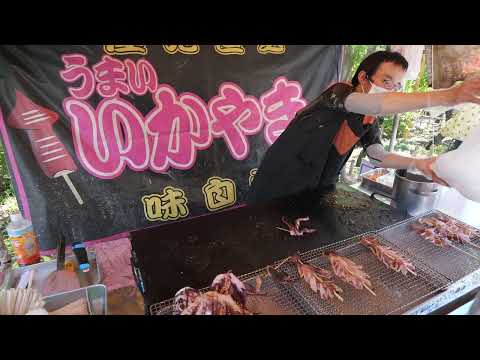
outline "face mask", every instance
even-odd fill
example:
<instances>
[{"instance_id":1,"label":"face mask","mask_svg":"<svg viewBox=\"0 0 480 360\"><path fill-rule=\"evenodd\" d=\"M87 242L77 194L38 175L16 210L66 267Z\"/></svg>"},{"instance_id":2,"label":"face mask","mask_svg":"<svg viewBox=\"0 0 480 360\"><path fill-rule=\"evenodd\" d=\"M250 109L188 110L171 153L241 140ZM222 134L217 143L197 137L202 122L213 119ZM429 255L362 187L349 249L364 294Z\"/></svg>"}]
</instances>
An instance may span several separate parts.
<instances>
[{"instance_id":1,"label":"face mask","mask_svg":"<svg viewBox=\"0 0 480 360\"><path fill-rule=\"evenodd\" d=\"M380 87L376 85L370 81L369 81L371 85L371 88L368 94L373 94L386 93L390 92L390 91L384 88ZM362 85L362 89L365 94L365 91L363 87Z\"/></svg>"},{"instance_id":2,"label":"face mask","mask_svg":"<svg viewBox=\"0 0 480 360\"><path fill-rule=\"evenodd\" d=\"M387 93L390 92L390 91L384 88L378 86L371 82L370 81L371 87L369 94Z\"/></svg>"}]
</instances>

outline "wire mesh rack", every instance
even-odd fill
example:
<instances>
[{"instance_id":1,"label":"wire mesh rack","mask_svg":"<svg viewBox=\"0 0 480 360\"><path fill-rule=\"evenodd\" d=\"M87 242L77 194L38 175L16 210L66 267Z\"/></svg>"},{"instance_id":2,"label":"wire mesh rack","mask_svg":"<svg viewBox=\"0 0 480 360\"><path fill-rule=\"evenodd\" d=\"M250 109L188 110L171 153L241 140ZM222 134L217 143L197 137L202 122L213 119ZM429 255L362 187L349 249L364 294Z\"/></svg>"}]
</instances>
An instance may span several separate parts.
<instances>
[{"instance_id":1,"label":"wire mesh rack","mask_svg":"<svg viewBox=\"0 0 480 360\"><path fill-rule=\"evenodd\" d=\"M273 281L265 268L237 277L243 282L253 288L255 288L256 277L262 277L262 293L267 293L268 296L248 296L246 307L252 312L257 314L272 315L304 315L311 314L313 310L309 306L299 295L294 289L289 286ZM150 306L150 315L172 315L174 312L174 298L170 299ZM209 291L209 288L205 288L198 291L202 293Z\"/></svg>"},{"instance_id":2,"label":"wire mesh rack","mask_svg":"<svg viewBox=\"0 0 480 360\"><path fill-rule=\"evenodd\" d=\"M471 244L458 244L457 247L464 251L468 253L475 258L480 259L480 230L450 216L439 211L436 211L436 214L450 219L454 221L459 227L464 228L471 231L472 235L470 238Z\"/></svg>"},{"instance_id":3,"label":"wire mesh rack","mask_svg":"<svg viewBox=\"0 0 480 360\"><path fill-rule=\"evenodd\" d=\"M395 245L385 242L381 237L377 237L379 242L389 246L400 254L410 259L416 269L417 276L410 275L406 276L385 267L360 241L366 235L374 235L374 233L365 233L340 242L301 254L302 260L326 269L331 269L328 259L323 255L325 251L336 251L339 255L347 257L356 263L363 266L364 271L370 275L375 296L364 290L358 290L336 278L335 283L343 289L342 297L345 301L333 300L322 300L319 295L315 294L303 280L299 279L295 265L287 262L278 268L297 280L292 283L283 284L275 281L268 275L266 268L241 276L240 279L250 285L255 286L255 279L259 276L263 278L262 291L268 293L266 297L258 296L250 297L246 307L252 312L265 315L289 314L294 315L317 314L331 315L350 314L400 314L429 297L433 296L451 283L450 279L438 273L426 264L415 257L410 257ZM151 306L149 311L153 315L171 315L173 312L174 298ZM273 266L279 265L285 261L277 261ZM202 288L202 293L209 290Z\"/></svg>"},{"instance_id":4,"label":"wire mesh rack","mask_svg":"<svg viewBox=\"0 0 480 360\"><path fill-rule=\"evenodd\" d=\"M322 254L327 251L335 251L338 255L346 257L359 265L363 265L363 270L369 275L372 283L372 288L376 296L365 290L358 290L338 278L334 278L336 284L341 287L343 291L341 295L344 301L334 300L322 300L318 294L314 293L304 281L295 282L293 286L300 295L314 310L314 314L335 315L401 314L405 310L413 306L423 299L434 294L449 284L449 279L437 274L431 269L417 261L410 259L416 269L417 276L411 275L407 276L389 269L374 256L369 249L360 243L363 236L357 236L346 241L319 249L303 255L302 259L313 265L326 269L331 269L328 258ZM295 266L286 263L284 271L292 274L296 272ZM401 251L392 246L394 250L403 255ZM377 238L379 242L385 244L381 239Z\"/></svg>"},{"instance_id":5,"label":"wire mesh rack","mask_svg":"<svg viewBox=\"0 0 480 360\"><path fill-rule=\"evenodd\" d=\"M471 239L473 244L480 245L479 230L472 227L449 216L439 211L432 211L430 212L410 219L382 230L378 232L378 236L388 243L402 250L408 257L413 258L427 266L452 281L456 281L480 268L480 250L468 244L459 244L455 243L450 246L443 247L439 247L424 239L412 228L412 224L416 223L420 219L439 215L453 220L457 223L472 230L476 234Z\"/></svg>"}]
</instances>

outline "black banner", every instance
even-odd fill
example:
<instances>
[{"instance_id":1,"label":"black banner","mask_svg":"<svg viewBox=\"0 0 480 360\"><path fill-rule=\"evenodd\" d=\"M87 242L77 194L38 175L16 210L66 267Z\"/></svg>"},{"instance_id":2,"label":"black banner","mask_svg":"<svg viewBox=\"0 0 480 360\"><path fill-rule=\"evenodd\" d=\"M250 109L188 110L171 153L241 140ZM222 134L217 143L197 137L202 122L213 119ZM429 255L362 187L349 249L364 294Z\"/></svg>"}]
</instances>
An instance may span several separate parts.
<instances>
[{"instance_id":1,"label":"black banner","mask_svg":"<svg viewBox=\"0 0 480 360\"><path fill-rule=\"evenodd\" d=\"M304 45L152 45L38 46L0 46L0 129L17 195L24 216L32 220L43 250L54 248L60 232L64 232L69 242L94 240L137 229L215 212L241 205L264 152L279 136L297 112L329 85L341 77L342 46Z\"/></svg>"}]
</instances>

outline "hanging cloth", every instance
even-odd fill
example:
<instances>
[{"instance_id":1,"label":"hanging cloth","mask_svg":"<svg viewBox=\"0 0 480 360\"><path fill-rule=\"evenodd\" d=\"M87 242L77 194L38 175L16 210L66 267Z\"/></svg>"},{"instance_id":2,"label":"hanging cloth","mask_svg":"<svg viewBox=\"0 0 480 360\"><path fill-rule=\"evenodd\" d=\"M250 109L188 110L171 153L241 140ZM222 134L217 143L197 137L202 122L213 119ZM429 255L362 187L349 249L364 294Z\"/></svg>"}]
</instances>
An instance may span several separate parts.
<instances>
[{"instance_id":1,"label":"hanging cloth","mask_svg":"<svg viewBox=\"0 0 480 360\"><path fill-rule=\"evenodd\" d=\"M403 55L408 62L409 66L404 80L416 80L420 74L423 54L425 49L425 45L392 45L391 50L395 52L398 52Z\"/></svg>"}]
</instances>

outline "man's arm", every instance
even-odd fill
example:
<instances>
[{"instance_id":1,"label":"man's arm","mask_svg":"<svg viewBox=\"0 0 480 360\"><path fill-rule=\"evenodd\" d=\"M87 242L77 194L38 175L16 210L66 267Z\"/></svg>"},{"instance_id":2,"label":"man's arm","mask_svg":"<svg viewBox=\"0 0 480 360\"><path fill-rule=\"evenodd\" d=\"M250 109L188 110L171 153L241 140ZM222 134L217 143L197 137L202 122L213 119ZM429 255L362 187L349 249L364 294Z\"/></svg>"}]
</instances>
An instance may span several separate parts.
<instances>
[{"instance_id":1,"label":"man's arm","mask_svg":"<svg viewBox=\"0 0 480 360\"><path fill-rule=\"evenodd\" d=\"M432 166L436 159L437 158L417 159L388 152L383 147L380 135L380 131L377 124L374 124L361 139L361 143L366 151L369 158L375 165L383 168L400 169L416 168L435 181L441 184L445 185L445 182L437 178L432 169Z\"/></svg>"},{"instance_id":2,"label":"man's arm","mask_svg":"<svg viewBox=\"0 0 480 360\"><path fill-rule=\"evenodd\" d=\"M365 94L356 92L349 95L345 101L345 107L347 111L360 114L381 116L382 115L400 113L418 110L420 109L441 106L449 107L468 102L480 104L480 79L472 79L464 82L460 85L447 89L440 90L422 93L399 93Z\"/></svg>"},{"instance_id":3,"label":"man's arm","mask_svg":"<svg viewBox=\"0 0 480 360\"><path fill-rule=\"evenodd\" d=\"M438 183L448 186L446 182L436 176L432 168L432 167L436 160L436 158L417 159L396 154L385 151L382 145L377 143L378 144L373 144L367 147L367 154L370 159L374 161L376 165L383 168L402 169L414 168L421 171L424 174Z\"/></svg>"},{"instance_id":4,"label":"man's arm","mask_svg":"<svg viewBox=\"0 0 480 360\"><path fill-rule=\"evenodd\" d=\"M406 169L414 164L415 159L409 157L403 156L385 151L382 145L378 144L374 144L367 147L367 154L369 158L374 161L376 166L384 168L399 169Z\"/></svg>"}]
</instances>

